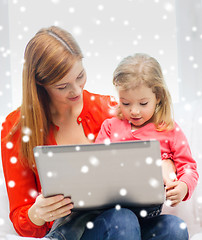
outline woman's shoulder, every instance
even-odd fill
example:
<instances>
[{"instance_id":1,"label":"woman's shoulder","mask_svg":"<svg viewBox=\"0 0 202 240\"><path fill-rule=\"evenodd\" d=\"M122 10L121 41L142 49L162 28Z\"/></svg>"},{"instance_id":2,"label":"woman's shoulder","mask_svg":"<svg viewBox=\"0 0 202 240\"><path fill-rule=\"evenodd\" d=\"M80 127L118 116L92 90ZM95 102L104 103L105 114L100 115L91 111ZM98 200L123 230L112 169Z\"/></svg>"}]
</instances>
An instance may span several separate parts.
<instances>
[{"instance_id":1,"label":"woman's shoulder","mask_svg":"<svg viewBox=\"0 0 202 240\"><path fill-rule=\"evenodd\" d=\"M10 113L6 116L5 120L2 124L2 134L3 136L3 132L4 134L8 134L4 132L7 131L5 132L7 132L8 130L9 132L12 127L17 125L20 119L20 108L19 108L15 110Z\"/></svg>"},{"instance_id":2,"label":"woman's shoulder","mask_svg":"<svg viewBox=\"0 0 202 240\"><path fill-rule=\"evenodd\" d=\"M93 93L86 90L84 90L84 101L92 102L93 103L97 103L99 104L104 102L109 103L113 106L116 106L117 104L116 100L114 99L116 98L110 95L104 95L96 93Z\"/></svg>"},{"instance_id":3,"label":"woman's shoulder","mask_svg":"<svg viewBox=\"0 0 202 240\"><path fill-rule=\"evenodd\" d=\"M82 113L83 117L85 114L85 116L89 115L94 117L92 118L102 122L107 118L110 118L116 115L117 107L118 106L116 101L114 97L109 95L103 95L89 92L85 90L84 91L83 95L84 105Z\"/></svg>"},{"instance_id":4,"label":"woman's shoulder","mask_svg":"<svg viewBox=\"0 0 202 240\"><path fill-rule=\"evenodd\" d=\"M20 108L17 109L8 114L5 119L5 122L13 123L14 124L18 122L20 117Z\"/></svg>"}]
</instances>

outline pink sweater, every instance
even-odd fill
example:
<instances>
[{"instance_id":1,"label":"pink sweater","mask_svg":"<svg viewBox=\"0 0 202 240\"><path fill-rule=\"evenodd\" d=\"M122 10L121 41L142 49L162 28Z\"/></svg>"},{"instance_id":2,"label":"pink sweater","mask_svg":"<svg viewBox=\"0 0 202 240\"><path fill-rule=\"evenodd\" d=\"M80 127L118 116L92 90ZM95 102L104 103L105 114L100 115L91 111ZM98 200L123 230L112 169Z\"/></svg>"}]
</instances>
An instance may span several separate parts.
<instances>
[{"instance_id":1,"label":"pink sweater","mask_svg":"<svg viewBox=\"0 0 202 240\"><path fill-rule=\"evenodd\" d=\"M136 140L146 140L155 139L160 142L161 150L161 154L162 160L167 159L171 159L174 161L177 171L177 179L186 183L188 187L188 193L184 200L188 200L192 195L198 181L197 165L195 161L192 157L190 148L187 140L184 134L176 122L174 129L167 131L157 131L154 124L150 123L134 131L131 131L131 124L126 120L121 120L117 118L113 117L112 119L108 119L104 121L99 132L95 142L98 143L102 143L106 139L110 139L111 142L127 141Z\"/></svg>"}]
</instances>

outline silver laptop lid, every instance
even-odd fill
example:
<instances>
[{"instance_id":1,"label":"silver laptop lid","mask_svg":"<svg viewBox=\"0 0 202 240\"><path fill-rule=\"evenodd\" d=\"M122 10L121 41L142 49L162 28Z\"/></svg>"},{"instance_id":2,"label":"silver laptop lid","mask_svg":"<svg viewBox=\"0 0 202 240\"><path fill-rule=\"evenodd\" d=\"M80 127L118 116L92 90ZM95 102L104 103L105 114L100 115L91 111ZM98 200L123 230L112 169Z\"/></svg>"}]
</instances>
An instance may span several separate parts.
<instances>
[{"instance_id":1,"label":"silver laptop lid","mask_svg":"<svg viewBox=\"0 0 202 240\"><path fill-rule=\"evenodd\" d=\"M164 203L165 197L164 184L163 184L161 164L160 145L158 141L154 140L152 141L134 141L105 144L98 144L54 146L38 146L34 148L34 154L44 196L46 197L58 194L64 194L64 196L71 196L74 205L74 209L96 209L114 206L118 204L122 206L134 206L160 204Z\"/></svg>"}]
</instances>

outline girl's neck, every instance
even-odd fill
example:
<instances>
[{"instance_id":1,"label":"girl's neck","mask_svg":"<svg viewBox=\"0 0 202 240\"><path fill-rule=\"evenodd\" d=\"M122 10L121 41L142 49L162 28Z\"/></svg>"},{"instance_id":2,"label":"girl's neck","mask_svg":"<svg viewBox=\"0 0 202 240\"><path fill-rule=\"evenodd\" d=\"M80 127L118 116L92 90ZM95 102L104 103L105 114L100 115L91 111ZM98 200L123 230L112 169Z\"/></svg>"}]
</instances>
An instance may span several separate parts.
<instances>
[{"instance_id":1,"label":"girl's neck","mask_svg":"<svg viewBox=\"0 0 202 240\"><path fill-rule=\"evenodd\" d=\"M131 126L131 130L134 131L135 131L149 124L149 123L153 123L153 119L150 119L150 120L146 122L140 126L136 126L131 123L130 122Z\"/></svg>"}]
</instances>

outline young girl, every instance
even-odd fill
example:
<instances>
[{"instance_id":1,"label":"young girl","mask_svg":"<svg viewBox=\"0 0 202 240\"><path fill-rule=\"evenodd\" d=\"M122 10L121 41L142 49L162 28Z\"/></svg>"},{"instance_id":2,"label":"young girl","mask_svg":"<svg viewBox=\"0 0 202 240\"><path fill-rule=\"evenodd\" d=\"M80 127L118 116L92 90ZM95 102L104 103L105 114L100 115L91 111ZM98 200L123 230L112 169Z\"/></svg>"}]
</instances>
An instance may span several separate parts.
<instances>
[{"instance_id":1,"label":"young girl","mask_svg":"<svg viewBox=\"0 0 202 240\"><path fill-rule=\"evenodd\" d=\"M198 174L196 168L196 163L192 158L190 149L186 138L179 126L172 120L171 102L171 98L166 86L159 63L153 58L145 54L135 54L134 56L130 56L123 59L114 72L113 83L117 89L119 97L119 107L117 117L105 120L97 137L96 142L103 142L109 138L111 142L124 141L157 139L160 143L162 160L165 161L169 159L173 160L175 164L177 172L177 180L173 181L166 176L166 197L170 202L172 206L176 206L179 202L187 200L190 198L196 186L198 179Z\"/></svg>"}]
</instances>

